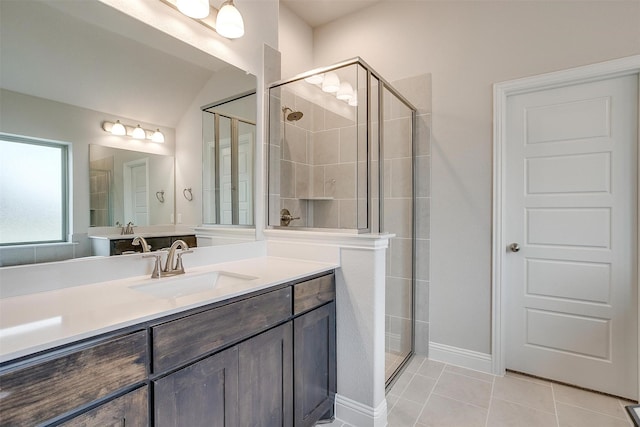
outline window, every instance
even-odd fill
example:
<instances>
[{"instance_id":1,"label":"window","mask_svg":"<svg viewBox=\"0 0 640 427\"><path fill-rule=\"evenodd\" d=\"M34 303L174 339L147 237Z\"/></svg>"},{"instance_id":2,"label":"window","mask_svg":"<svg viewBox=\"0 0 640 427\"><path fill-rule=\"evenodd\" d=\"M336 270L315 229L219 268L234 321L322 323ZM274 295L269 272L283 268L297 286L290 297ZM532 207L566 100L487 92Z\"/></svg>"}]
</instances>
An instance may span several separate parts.
<instances>
[{"instance_id":1,"label":"window","mask_svg":"<svg viewBox=\"0 0 640 427\"><path fill-rule=\"evenodd\" d=\"M64 144L15 136L0 134L0 245L10 245L63 242L67 241L68 217L68 146Z\"/></svg>"}]
</instances>

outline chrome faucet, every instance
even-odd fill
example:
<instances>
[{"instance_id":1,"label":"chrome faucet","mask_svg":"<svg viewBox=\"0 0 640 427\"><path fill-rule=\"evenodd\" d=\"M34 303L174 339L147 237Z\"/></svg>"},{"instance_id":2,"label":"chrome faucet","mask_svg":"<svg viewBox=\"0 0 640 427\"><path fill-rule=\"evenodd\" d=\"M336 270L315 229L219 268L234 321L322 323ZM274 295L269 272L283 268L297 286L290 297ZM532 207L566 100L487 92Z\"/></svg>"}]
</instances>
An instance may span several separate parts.
<instances>
[{"instance_id":1,"label":"chrome faucet","mask_svg":"<svg viewBox=\"0 0 640 427\"><path fill-rule=\"evenodd\" d=\"M148 244L144 237L140 236L136 236L132 241L132 245L138 246L142 245L142 251L143 253L150 252L151 247Z\"/></svg>"},{"instance_id":2,"label":"chrome faucet","mask_svg":"<svg viewBox=\"0 0 640 427\"><path fill-rule=\"evenodd\" d=\"M187 243L182 240L176 240L171 246L167 255L163 271L165 275L170 274L172 275L177 274L184 274L184 270L182 262L182 255L186 253L191 253L194 251L189 249ZM177 258L174 263L174 257L176 257L176 252L179 247L182 251L177 254Z\"/></svg>"},{"instance_id":3,"label":"chrome faucet","mask_svg":"<svg viewBox=\"0 0 640 427\"><path fill-rule=\"evenodd\" d=\"M129 221L125 228L124 224L121 229L121 235L132 234L134 234L133 223L133 222Z\"/></svg>"}]
</instances>

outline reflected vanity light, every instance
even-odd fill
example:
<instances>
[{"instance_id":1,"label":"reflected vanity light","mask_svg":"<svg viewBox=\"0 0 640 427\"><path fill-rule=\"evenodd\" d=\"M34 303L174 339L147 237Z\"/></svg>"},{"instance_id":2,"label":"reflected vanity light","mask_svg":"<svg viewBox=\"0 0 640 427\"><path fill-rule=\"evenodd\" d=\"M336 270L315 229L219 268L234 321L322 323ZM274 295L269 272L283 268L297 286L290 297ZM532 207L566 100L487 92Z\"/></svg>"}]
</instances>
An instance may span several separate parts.
<instances>
[{"instance_id":1,"label":"reflected vanity light","mask_svg":"<svg viewBox=\"0 0 640 427\"><path fill-rule=\"evenodd\" d=\"M316 85L322 84L322 83L324 79L324 75L322 74L315 74L311 76L304 79L306 82L311 84Z\"/></svg>"},{"instance_id":2,"label":"reflected vanity light","mask_svg":"<svg viewBox=\"0 0 640 427\"><path fill-rule=\"evenodd\" d=\"M337 99L349 101L353 96L353 89L350 83L346 82L341 82L339 88L336 95Z\"/></svg>"},{"instance_id":3,"label":"reflected vanity light","mask_svg":"<svg viewBox=\"0 0 640 427\"><path fill-rule=\"evenodd\" d=\"M340 83L339 78L336 73L332 72L324 74L324 79L322 83L322 91L329 93L336 93L340 87Z\"/></svg>"},{"instance_id":4,"label":"reflected vanity light","mask_svg":"<svg viewBox=\"0 0 640 427\"><path fill-rule=\"evenodd\" d=\"M140 125L134 126L136 127L123 124L118 120L116 122L104 121L102 124L102 129L107 132L119 136L128 136L135 139L146 140L150 140L157 143L164 143L165 139L164 135L158 128L154 131L142 128Z\"/></svg>"}]
</instances>

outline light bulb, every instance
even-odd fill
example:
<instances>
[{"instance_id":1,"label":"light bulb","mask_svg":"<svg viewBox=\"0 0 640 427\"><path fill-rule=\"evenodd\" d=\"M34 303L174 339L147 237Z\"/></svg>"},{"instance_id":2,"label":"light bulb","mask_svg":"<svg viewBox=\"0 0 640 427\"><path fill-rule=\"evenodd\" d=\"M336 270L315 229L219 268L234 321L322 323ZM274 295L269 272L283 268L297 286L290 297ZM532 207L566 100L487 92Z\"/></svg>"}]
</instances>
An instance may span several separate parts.
<instances>
[{"instance_id":1,"label":"light bulb","mask_svg":"<svg viewBox=\"0 0 640 427\"><path fill-rule=\"evenodd\" d=\"M164 143L165 141L165 139L163 134L158 128L153 134L151 139L153 142L160 143Z\"/></svg>"},{"instance_id":2,"label":"light bulb","mask_svg":"<svg viewBox=\"0 0 640 427\"><path fill-rule=\"evenodd\" d=\"M145 130L140 127L140 125L138 125L132 132L131 136L135 139L146 139L146 134Z\"/></svg>"},{"instance_id":3,"label":"light bulb","mask_svg":"<svg viewBox=\"0 0 640 427\"><path fill-rule=\"evenodd\" d=\"M185 15L192 18L197 19L202 19L208 16L210 11L209 0L177 0L176 4L179 11Z\"/></svg>"},{"instance_id":4,"label":"light bulb","mask_svg":"<svg viewBox=\"0 0 640 427\"><path fill-rule=\"evenodd\" d=\"M227 0L222 5L217 15L215 28L217 33L224 37L231 39L235 39L244 36L244 25L242 17L239 11L233 4L233 0Z\"/></svg>"},{"instance_id":5,"label":"light bulb","mask_svg":"<svg viewBox=\"0 0 640 427\"><path fill-rule=\"evenodd\" d=\"M324 79L322 83L322 91L330 93L334 93L338 91L340 87L340 82L337 74L333 72L328 72L330 73L325 73Z\"/></svg>"},{"instance_id":6,"label":"light bulb","mask_svg":"<svg viewBox=\"0 0 640 427\"><path fill-rule=\"evenodd\" d=\"M320 84L323 82L324 78L323 74L315 74L311 76L304 79L307 82L315 85Z\"/></svg>"},{"instance_id":7,"label":"light bulb","mask_svg":"<svg viewBox=\"0 0 640 427\"><path fill-rule=\"evenodd\" d=\"M115 135L121 136L126 135L126 129L124 125L118 120L112 125L111 132L114 136Z\"/></svg>"},{"instance_id":8,"label":"light bulb","mask_svg":"<svg viewBox=\"0 0 640 427\"><path fill-rule=\"evenodd\" d=\"M350 83L346 82L341 82L340 85L339 90L338 90L336 95L337 99L342 100L348 101L349 100L353 97L353 89Z\"/></svg>"}]
</instances>

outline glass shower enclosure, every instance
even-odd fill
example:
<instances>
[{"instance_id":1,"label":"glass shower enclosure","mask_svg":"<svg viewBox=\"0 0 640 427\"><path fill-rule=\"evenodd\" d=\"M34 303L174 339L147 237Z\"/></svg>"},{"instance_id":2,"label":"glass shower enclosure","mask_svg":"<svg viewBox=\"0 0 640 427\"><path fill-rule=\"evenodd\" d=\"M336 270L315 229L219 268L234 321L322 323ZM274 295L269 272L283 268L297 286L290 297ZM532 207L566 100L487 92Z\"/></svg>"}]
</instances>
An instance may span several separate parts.
<instances>
[{"instance_id":1,"label":"glass shower enclosure","mask_svg":"<svg viewBox=\"0 0 640 427\"><path fill-rule=\"evenodd\" d=\"M385 339L387 385L391 382L413 353L415 241L414 210L414 147L415 107L359 57L332 66L314 70L271 85L269 90L268 199L268 225L273 228L353 233L389 233L394 235L387 250L386 281Z\"/></svg>"}]
</instances>

